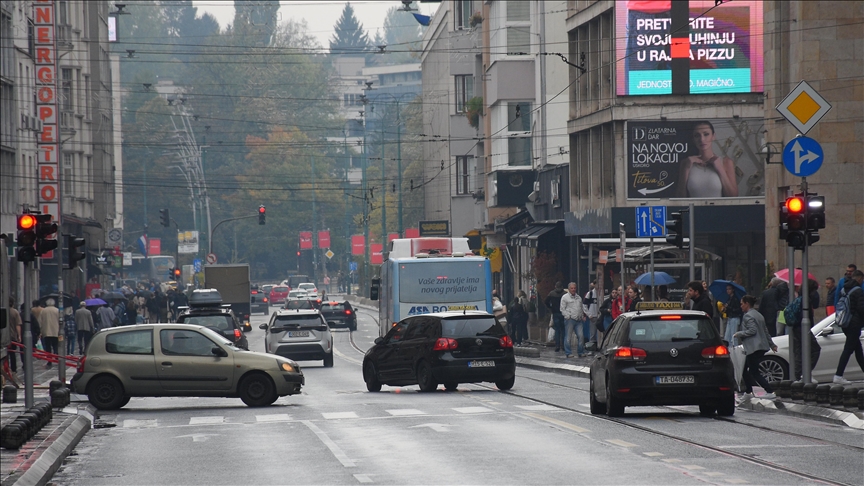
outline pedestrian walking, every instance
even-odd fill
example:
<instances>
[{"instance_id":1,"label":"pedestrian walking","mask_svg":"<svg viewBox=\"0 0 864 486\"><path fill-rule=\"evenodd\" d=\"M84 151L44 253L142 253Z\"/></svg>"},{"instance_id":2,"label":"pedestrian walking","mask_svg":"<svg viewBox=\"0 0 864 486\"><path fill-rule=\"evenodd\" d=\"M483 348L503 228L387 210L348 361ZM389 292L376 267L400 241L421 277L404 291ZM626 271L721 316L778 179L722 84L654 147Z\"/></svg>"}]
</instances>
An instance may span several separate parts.
<instances>
[{"instance_id":1,"label":"pedestrian walking","mask_svg":"<svg viewBox=\"0 0 864 486\"><path fill-rule=\"evenodd\" d=\"M603 302L600 306L599 311L600 317L598 329L601 332L605 334L606 330L608 330L613 320L612 317L613 302L618 298L618 293L617 289L613 289L610 295L606 296Z\"/></svg>"},{"instance_id":2,"label":"pedestrian walking","mask_svg":"<svg viewBox=\"0 0 864 486\"><path fill-rule=\"evenodd\" d=\"M133 325L137 324L137 305L135 301L134 295L127 300L126 305L126 321L128 325Z\"/></svg>"},{"instance_id":3,"label":"pedestrian walking","mask_svg":"<svg viewBox=\"0 0 864 486\"><path fill-rule=\"evenodd\" d=\"M846 280L852 280L852 274L859 268L853 263L847 264L846 270L843 277L839 281L837 285L838 289L844 289ZM835 292L835 298L832 304L836 307L838 301L840 297L839 292ZM859 284L859 287L864 287L864 286Z\"/></svg>"},{"instance_id":4,"label":"pedestrian walking","mask_svg":"<svg viewBox=\"0 0 864 486\"><path fill-rule=\"evenodd\" d=\"M41 330L42 337L41 338L43 349L47 352L59 355L58 344L59 346L60 318L59 310L55 306L55 300L50 298L46 300L46 305L39 314L39 323ZM45 367L52 368L52 363L48 362Z\"/></svg>"},{"instance_id":5,"label":"pedestrian walking","mask_svg":"<svg viewBox=\"0 0 864 486\"><path fill-rule=\"evenodd\" d=\"M724 336L727 346L735 346L740 343L735 342L734 335L738 332L743 314L741 302L735 294L735 288L731 285L726 285L726 292L728 296L728 301L723 308L727 318Z\"/></svg>"},{"instance_id":6,"label":"pedestrian walking","mask_svg":"<svg viewBox=\"0 0 864 486\"><path fill-rule=\"evenodd\" d=\"M557 281L553 290L551 290L544 300L544 305L551 311L552 321L555 337L555 352L560 352L563 346L565 335L565 323L563 315L561 312L561 299L566 292L563 288L563 282Z\"/></svg>"},{"instance_id":7,"label":"pedestrian walking","mask_svg":"<svg viewBox=\"0 0 864 486\"><path fill-rule=\"evenodd\" d=\"M505 307L501 301L496 290L492 290L493 309L493 313L498 320L499 324L504 328L505 332L509 335L510 333L508 327L507 316L507 312Z\"/></svg>"},{"instance_id":8,"label":"pedestrian walking","mask_svg":"<svg viewBox=\"0 0 864 486\"><path fill-rule=\"evenodd\" d=\"M30 319L30 323L32 342L34 347L40 342L41 334L41 326L39 320L41 313L44 308L38 299L31 302ZM22 338L23 340L23 333Z\"/></svg>"},{"instance_id":9,"label":"pedestrian walking","mask_svg":"<svg viewBox=\"0 0 864 486\"><path fill-rule=\"evenodd\" d=\"M576 282L569 282L567 292L561 297L560 309L565 321L564 346L564 350L566 358L572 358L571 338L575 332L577 342L577 357L584 357L584 336L581 328L583 323L584 315L584 307L581 299L576 290Z\"/></svg>"},{"instance_id":10,"label":"pedestrian walking","mask_svg":"<svg viewBox=\"0 0 864 486\"><path fill-rule=\"evenodd\" d=\"M76 347L77 327L71 306L64 309L64 328L65 352L66 356L74 355Z\"/></svg>"},{"instance_id":11,"label":"pedestrian walking","mask_svg":"<svg viewBox=\"0 0 864 486\"><path fill-rule=\"evenodd\" d=\"M519 290L516 297L508 306L508 322L512 327L513 332L512 336L515 346L522 346L523 341L527 341L528 305L528 301L527 296L524 290Z\"/></svg>"},{"instance_id":12,"label":"pedestrian walking","mask_svg":"<svg viewBox=\"0 0 864 486\"><path fill-rule=\"evenodd\" d=\"M98 330L101 330L117 326L116 325L116 316L113 310L112 310L108 304L101 306L96 311L98 318L99 325Z\"/></svg>"},{"instance_id":13,"label":"pedestrian walking","mask_svg":"<svg viewBox=\"0 0 864 486\"><path fill-rule=\"evenodd\" d=\"M864 272L856 269L846 281L838 299L848 296L848 307L846 311L850 313L848 324L842 328L846 338L843 350L838 361L837 369L832 383L841 384L850 384L849 380L843 377L850 357L854 354L856 360L862 371L864 371L864 354L860 340L861 331L864 326L864 289L861 288L864 281Z\"/></svg>"},{"instance_id":14,"label":"pedestrian walking","mask_svg":"<svg viewBox=\"0 0 864 486\"><path fill-rule=\"evenodd\" d=\"M713 322L713 318L715 311L708 293L707 289L705 289L700 281L692 281L688 283L688 295L691 301L692 309L693 310L705 312ZM715 323L715 327L719 330L719 327Z\"/></svg>"},{"instance_id":15,"label":"pedestrian walking","mask_svg":"<svg viewBox=\"0 0 864 486\"><path fill-rule=\"evenodd\" d=\"M95 330L95 325L92 313L86 307L86 303L82 301L79 305L79 309L75 311L74 316L78 333L78 354L83 355Z\"/></svg>"},{"instance_id":16,"label":"pedestrian walking","mask_svg":"<svg viewBox=\"0 0 864 486\"><path fill-rule=\"evenodd\" d=\"M775 337L777 334L776 325L778 309L777 304L777 286L781 281L775 277L769 282L768 286L762 293L758 309L764 320L770 336Z\"/></svg>"},{"instance_id":17,"label":"pedestrian walking","mask_svg":"<svg viewBox=\"0 0 864 486\"><path fill-rule=\"evenodd\" d=\"M837 289L837 285L835 279L832 277L827 277L824 282L824 284L826 291L826 316L833 314L835 310L835 306L834 304L837 299L836 295Z\"/></svg>"},{"instance_id":18,"label":"pedestrian walking","mask_svg":"<svg viewBox=\"0 0 864 486\"><path fill-rule=\"evenodd\" d=\"M7 349L8 360L10 369L13 373L17 371L17 364L20 348L11 343L17 343L19 344L23 342L23 324L21 316L15 305L15 299L10 296L8 300L9 306L10 343ZM21 361L23 366L23 353Z\"/></svg>"},{"instance_id":19,"label":"pedestrian walking","mask_svg":"<svg viewBox=\"0 0 864 486\"><path fill-rule=\"evenodd\" d=\"M753 385L758 384L768 393L759 398L772 399L776 398L770 385L760 372L759 365L765 353L770 349L776 352L778 348L771 339L763 316L754 308L756 301L755 297L746 295L741 298L740 304L741 314L741 328L731 336L741 341L746 355L743 376L746 387L742 398L751 398L753 394Z\"/></svg>"},{"instance_id":20,"label":"pedestrian walking","mask_svg":"<svg viewBox=\"0 0 864 486\"><path fill-rule=\"evenodd\" d=\"M623 287L620 286L616 289L617 293L617 297L612 301L611 316L613 321L618 318L621 314L625 312L629 304L629 298L623 290Z\"/></svg>"},{"instance_id":21,"label":"pedestrian walking","mask_svg":"<svg viewBox=\"0 0 864 486\"><path fill-rule=\"evenodd\" d=\"M637 310L636 306L641 302L641 300L638 288L635 286L630 286L628 289L628 301L626 312L633 312Z\"/></svg>"},{"instance_id":22,"label":"pedestrian walking","mask_svg":"<svg viewBox=\"0 0 864 486\"><path fill-rule=\"evenodd\" d=\"M590 283L589 289L583 300L584 312L588 321L589 329L589 338L587 344L587 349L596 350L598 341L598 330L599 306L598 297L595 280Z\"/></svg>"}]
</instances>

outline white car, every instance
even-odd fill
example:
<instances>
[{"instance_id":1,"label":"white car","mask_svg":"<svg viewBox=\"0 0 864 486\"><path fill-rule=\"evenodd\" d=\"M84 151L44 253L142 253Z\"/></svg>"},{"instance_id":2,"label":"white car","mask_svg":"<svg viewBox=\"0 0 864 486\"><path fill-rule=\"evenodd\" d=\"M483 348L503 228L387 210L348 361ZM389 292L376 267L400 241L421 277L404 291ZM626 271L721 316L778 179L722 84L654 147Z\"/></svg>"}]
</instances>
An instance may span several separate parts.
<instances>
[{"instance_id":1,"label":"white car","mask_svg":"<svg viewBox=\"0 0 864 486\"><path fill-rule=\"evenodd\" d=\"M286 300L292 301L295 300L307 300L310 298L306 292L302 290L290 290Z\"/></svg>"},{"instance_id":2,"label":"white car","mask_svg":"<svg viewBox=\"0 0 864 486\"><path fill-rule=\"evenodd\" d=\"M317 288L314 283L300 283L297 287L298 290L302 290L306 291L309 299L318 299L318 292Z\"/></svg>"},{"instance_id":3,"label":"white car","mask_svg":"<svg viewBox=\"0 0 864 486\"><path fill-rule=\"evenodd\" d=\"M811 328L811 332L816 336L817 341L821 347L821 353L816 366L812 372L812 377L822 383L831 383L836 372L836 368L845 343L846 337L839 326L834 325L835 315L830 315ZM772 338L778 348L777 352L768 350L760 364L760 370L769 382L777 382L790 379L789 352L789 336L785 335ZM847 380L854 381L864 380L864 374L858 365L853 354L848 362L844 376ZM864 343L864 331L860 337Z\"/></svg>"}]
</instances>

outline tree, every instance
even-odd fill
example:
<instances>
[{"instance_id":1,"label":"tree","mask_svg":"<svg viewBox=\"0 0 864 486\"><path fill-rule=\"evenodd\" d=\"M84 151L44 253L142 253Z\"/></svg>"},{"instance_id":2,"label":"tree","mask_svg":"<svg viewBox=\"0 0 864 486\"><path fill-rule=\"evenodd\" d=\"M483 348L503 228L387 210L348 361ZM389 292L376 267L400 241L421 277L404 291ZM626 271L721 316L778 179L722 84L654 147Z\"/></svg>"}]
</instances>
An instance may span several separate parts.
<instances>
[{"instance_id":1,"label":"tree","mask_svg":"<svg viewBox=\"0 0 864 486\"><path fill-rule=\"evenodd\" d=\"M334 35L330 40L330 54L361 54L368 51L370 42L368 36L364 30L362 25L356 17L352 6L349 1L345 6L340 17L335 25L335 31Z\"/></svg>"},{"instance_id":2,"label":"tree","mask_svg":"<svg viewBox=\"0 0 864 486\"><path fill-rule=\"evenodd\" d=\"M235 16L233 24L233 31L235 35L241 36L246 45L263 46L269 46L273 39L277 23L277 14L279 7L279 0L257 0L253 2L235 0Z\"/></svg>"},{"instance_id":3,"label":"tree","mask_svg":"<svg viewBox=\"0 0 864 486\"><path fill-rule=\"evenodd\" d=\"M384 23L384 42L387 46L388 55L384 57L383 64L400 64L412 62L417 62L415 53L420 50L423 36L424 28L420 26L411 14L398 7L388 8Z\"/></svg>"}]
</instances>

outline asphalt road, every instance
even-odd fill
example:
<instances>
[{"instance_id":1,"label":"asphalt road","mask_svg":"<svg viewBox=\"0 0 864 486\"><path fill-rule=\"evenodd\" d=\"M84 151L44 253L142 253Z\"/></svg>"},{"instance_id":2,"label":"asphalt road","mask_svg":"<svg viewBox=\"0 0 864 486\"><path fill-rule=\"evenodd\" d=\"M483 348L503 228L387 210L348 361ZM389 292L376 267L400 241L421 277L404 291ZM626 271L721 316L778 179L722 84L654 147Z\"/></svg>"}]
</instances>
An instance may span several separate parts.
<instances>
[{"instance_id":1,"label":"asphalt road","mask_svg":"<svg viewBox=\"0 0 864 486\"><path fill-rule=\"evenodd\" d=\"M864 432L804 419L739 410L730 421L700 417L697 407L628 408L626 417L616 421L588 413L587 380L519 368L513 392L501 393L491 384L461 385L458 391L420 394L417 387L384 387L381 393L366 393L361 372L362 353L379 333L371 313L361 311L358 332L335 330L336 366L324 369L320 362L301 362L307 382L302 395L280 398L272 407L248 408L238 399L206 398L135 398L122 410L102 414L98 423L108 426L90 431L52 480L61 485L205 484L788 484L864 484ZM266 317L256 315L249 339L251 350L263 351L263 333L257 327Z\"/></svg>"}]
</instances>

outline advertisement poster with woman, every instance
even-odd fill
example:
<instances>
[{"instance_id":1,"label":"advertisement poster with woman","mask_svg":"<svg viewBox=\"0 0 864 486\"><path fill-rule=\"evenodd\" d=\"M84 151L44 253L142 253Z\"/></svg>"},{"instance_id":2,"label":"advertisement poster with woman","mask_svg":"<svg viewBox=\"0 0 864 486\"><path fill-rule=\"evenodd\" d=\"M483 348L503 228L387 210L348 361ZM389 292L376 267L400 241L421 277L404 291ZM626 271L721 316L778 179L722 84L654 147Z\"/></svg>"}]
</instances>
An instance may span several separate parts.
<instances>
[{"instance_id":1,"label":"advertisement poster with woman","mask_svg":"<svg viewBox=\"0 0 864 486\"><path fill-rule=\"evenodd\" d=\"M763 130L763 120L734 118L729 120L715 119L705 120L645 121L627 122L627 159L628 199L684 198L699 199L764 197L764 158L759 156L759 138Z\"/></svg>"}]
</instances>

